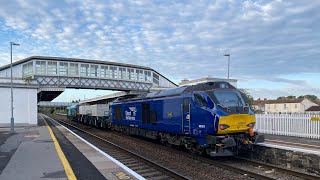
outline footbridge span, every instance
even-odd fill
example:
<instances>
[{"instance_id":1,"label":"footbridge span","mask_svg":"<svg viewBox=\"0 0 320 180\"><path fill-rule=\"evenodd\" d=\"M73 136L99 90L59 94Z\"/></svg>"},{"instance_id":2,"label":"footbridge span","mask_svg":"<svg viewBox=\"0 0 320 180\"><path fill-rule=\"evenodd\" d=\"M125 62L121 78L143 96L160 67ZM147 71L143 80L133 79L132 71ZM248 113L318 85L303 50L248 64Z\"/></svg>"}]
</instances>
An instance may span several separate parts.
<instances>
[{"instance_id":1,"label":"footbridge span","mask_svg":"<svg viewBox=\"0 0 320 180\"><path fill-rule=\"evenodd\" d=\"M34 56L12 63L14 95L14 114L19 117L16 118L18 123L21 115L21 122L25 122L24 118L27 116L30 122L32 118L36 121L37 106L37 102L42 101L51 101L62 93L66 88L77 89L92 89L113 90L129 92L145 92L154 89L162 89L176 87L176 84L152 68L143 66L121 63L107 61L71 58ZM10 64L0 67L0 98L5 101L1 108L0 116L1 118L0 125L10 121L10 97L11 73ZM32 124L36 122L27 123L25 124ZM23 113L24 109L26 114Z\"/></svg>"}]
</instances>

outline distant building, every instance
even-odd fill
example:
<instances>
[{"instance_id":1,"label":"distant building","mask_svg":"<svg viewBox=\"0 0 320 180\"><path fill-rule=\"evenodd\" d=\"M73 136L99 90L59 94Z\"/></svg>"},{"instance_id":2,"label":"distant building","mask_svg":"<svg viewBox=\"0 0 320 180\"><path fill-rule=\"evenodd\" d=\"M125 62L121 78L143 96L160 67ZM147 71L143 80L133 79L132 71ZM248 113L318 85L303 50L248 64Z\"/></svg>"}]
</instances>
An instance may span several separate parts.
<instances>
[{"instance_id":1,"label":"distant building","mask_svg":"<svg viewBox=\"0 0 320 180\"><path fill-rule=\"evenodd\" d=\"M261 100L259 97L259 99L254 101L252 105L254 111L258 113L264 113L265 111L265 105L268 101L265 97L264 100Z\"/></svg>"},{"instance_id":2,"label":"distant building","mask_svg":"<svg viewBox=\"0 0 320 180\"><path fill-rule=\"evenodd\" d=\"M272 100L268 100L265 104L265 112L268 113L302 113L306 112L307 109L313 106L319 106L316 103L308 99L298 98L300 99L290 99Z\"/></svg>"},{"instance_id":3,"label":"distant building","mask_svg":"<svg viewBox=\"0 0 320 180\"><path fill-rule=\"evenodd\" d=\"M237 87L237 80L235 79L230 79L218 78L204 77L206 78L202 78L193 80L186 80L188 79L182 80L179 84L179 86L192 85L198 84L200 83L213 82L224 81L228 82L232 85L236 87Z\"/></svg>"},{"instance_id":4,"label":"distant building","mask_svg":"<svg viewBox=\"0 0 320 180\"><path fill-rule=\"evenodd\" d=\"M320 106L311 106L310 108L306 109L306 113L309 113L312 114L310 113L314 114L312 113L316 114L320 114Z\"/></svg>"}]
</instances>

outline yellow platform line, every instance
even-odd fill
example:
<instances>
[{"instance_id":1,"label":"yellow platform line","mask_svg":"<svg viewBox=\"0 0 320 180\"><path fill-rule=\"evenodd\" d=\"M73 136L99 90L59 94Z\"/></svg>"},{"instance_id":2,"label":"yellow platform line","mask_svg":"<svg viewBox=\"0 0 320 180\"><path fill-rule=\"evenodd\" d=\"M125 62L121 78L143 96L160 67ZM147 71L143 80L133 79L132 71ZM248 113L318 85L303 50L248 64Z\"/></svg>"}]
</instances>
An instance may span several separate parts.
<instances>
[{"instance_id":1,"label":"yellow platform line","mask_svg":"<svg viewBox=\"0 0 320 180\"><path fill-rule=\"evenodd\" d=\"M77 179L70 165L61 148L52 130L44 118L40 115L44 121L47 127L51 137L53 140L55 147L55 148L60 159L64 168L66 175L68 179L69 180L77 180Z\"/></svg>"}]
</instances>

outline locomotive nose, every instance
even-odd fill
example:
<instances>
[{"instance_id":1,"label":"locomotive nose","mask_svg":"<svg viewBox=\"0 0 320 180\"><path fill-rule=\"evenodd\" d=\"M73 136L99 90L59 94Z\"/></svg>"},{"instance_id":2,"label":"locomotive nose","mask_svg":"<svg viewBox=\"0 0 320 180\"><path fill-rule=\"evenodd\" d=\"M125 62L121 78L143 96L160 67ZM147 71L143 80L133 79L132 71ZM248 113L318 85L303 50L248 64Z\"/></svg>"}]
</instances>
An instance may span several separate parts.
<instances>
[{"instance_id":1,"label":"locomotive nose","mask_svg":"<svg viewBox=\"0 0 320 180\"><path fill-rule=\"evenodd\" d=\"M251 128L253 128L255 124L255 119L254 115L240 114L232 114L234 115L225 116L221 116L219 122L218 134L226 134L233 133L244 132Z\"/></svg>"}]
</instances>

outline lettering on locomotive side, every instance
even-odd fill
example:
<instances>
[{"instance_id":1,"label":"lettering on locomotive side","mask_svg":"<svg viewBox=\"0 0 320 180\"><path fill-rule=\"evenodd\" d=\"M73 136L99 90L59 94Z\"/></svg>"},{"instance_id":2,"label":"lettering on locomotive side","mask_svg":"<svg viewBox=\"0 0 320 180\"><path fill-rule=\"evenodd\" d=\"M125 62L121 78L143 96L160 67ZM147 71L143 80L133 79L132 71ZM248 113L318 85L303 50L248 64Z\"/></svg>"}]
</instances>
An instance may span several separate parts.
<instances>
[{"instance_id":1,"label":"lettering on locomotive side","mask_svg":"<svg viewBox=\"0 0 320 180\"><path fill-rule=\"evenodd\" d=\"M199 128L205 128L205 125L199 125Z\"/></svg>"},{"instance_id":2,"label":"lettering on locomotive side","mask_svg":"<svg viewBox=\"0 0 320 180\"><path fill-rule=\"evenodd\" d=\"M128 112L126 109L125 114L125 119L128 120L136 120L136 111L137 113L136 107L129 107L128 110L129 108Z\"/></svg>"}]
</instances>

